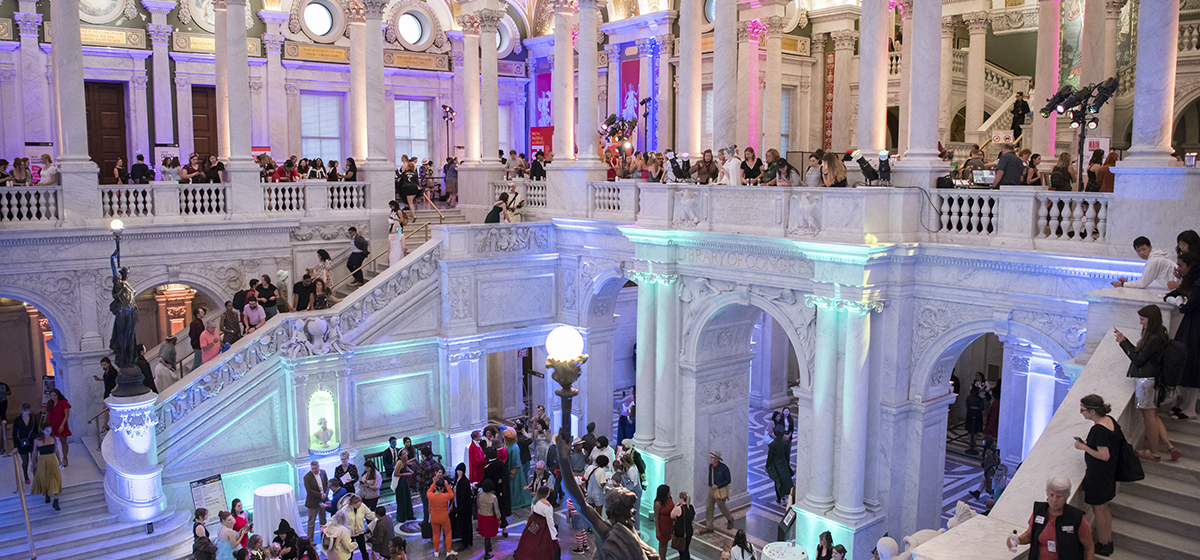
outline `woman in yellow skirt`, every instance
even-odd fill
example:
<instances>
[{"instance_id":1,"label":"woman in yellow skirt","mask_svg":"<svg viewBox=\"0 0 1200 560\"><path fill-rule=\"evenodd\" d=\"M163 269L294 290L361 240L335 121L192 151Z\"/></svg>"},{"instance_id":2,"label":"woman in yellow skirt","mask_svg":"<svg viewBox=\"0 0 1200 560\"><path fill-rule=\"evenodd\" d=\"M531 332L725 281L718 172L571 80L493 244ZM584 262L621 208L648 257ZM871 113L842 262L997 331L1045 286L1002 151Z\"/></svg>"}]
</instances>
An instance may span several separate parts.
<instances>
[{"instance_id":1,"label":"woman in yellow skirt","mask_svg":"<svg viewBox=\"0 0 1200 560\"><path fill-rule=\"evenodd\" d=\"M51 435L52 427L48 424L43 424L42 429L43 436L35 440L36 452L34 456L34 469L35 473L31 489L31 494L41 494L45 496L46 504L52 501L54 510L60 510L59 497L62 491L62 479L60 466L62 454L57 438Z\"/></svg>"}]
</instances>

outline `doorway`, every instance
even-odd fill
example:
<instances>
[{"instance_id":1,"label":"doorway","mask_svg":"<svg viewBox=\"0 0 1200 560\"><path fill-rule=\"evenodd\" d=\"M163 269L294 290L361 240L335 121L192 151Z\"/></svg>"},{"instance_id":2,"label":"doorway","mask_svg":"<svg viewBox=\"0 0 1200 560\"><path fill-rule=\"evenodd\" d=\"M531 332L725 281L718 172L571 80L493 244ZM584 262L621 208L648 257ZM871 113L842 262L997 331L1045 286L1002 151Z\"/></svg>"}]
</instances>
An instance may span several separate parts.
<instances>
[{"instance_id":1,"label":"doorway","mask_svg":"<svg viewBox=\"0 0 1200 560\"><path fill-rule=\"evenodd\" d=\"M85 99L89 158L99 166L99 184L115 184L117 181L112 172L118 159L122 159L126 169L128 165L126 135L125 92L125 84L118 82L104 82L86 81L85 86Z\"/></svg>"},{"instance_id":2,"label":"doorway","mask_svg":"<svg viewBox=\"0 0 1200 560\"><path fill-rule=\"evenodd\" d=\"M194 152L201 155L202 159L211 154L218 154L218 133L216 96L215 87L193 86L192 90L193 140ZM188 154L180 154L181 163L186 164Z\"/></svg>"}]
</instances>

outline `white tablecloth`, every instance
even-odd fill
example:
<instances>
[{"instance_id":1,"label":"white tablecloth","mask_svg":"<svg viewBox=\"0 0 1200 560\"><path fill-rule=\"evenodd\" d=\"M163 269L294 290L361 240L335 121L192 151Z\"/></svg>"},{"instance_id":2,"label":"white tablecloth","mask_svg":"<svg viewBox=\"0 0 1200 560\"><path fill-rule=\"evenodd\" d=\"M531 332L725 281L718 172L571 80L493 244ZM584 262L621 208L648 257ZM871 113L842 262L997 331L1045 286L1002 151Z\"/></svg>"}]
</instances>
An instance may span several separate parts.
<instances>
[{"instance_id":1,"label":"white tablecloth","mask_svg":"<svg viewBox=\"0 0 1200 560\"><path fill-rule=\"evenodd\" d=\"M762 556L764 560L808 560L809 557L803 547L799 546L794 546L787 542L773 542L764 546Z\"/></svg>"},{"instance_id":2,"label":"white tablecloth","mask_svg":"<svg viewBox=\"0 0 1200 560\"><path fill-rule=\"evenodd\" d=\"M269 543L274 537L273 533L277 530L280 520L286 520L293 530L299 528L298 515L293 486L286 484L272 484L260 487L254 491L254 506L253 515L256 534L262 535L265 541Z\"/></svg>"}]
</instances>

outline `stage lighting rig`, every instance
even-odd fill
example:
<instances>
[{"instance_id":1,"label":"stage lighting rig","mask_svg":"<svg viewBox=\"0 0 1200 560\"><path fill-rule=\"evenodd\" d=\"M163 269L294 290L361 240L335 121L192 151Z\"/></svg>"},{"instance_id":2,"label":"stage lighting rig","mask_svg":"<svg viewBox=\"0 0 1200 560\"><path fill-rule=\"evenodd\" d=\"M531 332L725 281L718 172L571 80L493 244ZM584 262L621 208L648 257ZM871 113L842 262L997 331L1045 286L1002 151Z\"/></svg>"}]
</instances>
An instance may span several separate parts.
<instances>
[{"instance_id":1,"label":"stage lighting rig","mask_svg":"<svg viewBox=\"0 0 1200 560\"><path fill-rule=\"evenodd\" d=\"M1063 113L1058 108L1060 104L1072 94L1072 89L1070 85L1065 85L1054 95L1047 99L1047 103L1044 108L1040 111L1040 115L1044 118L1049 118L1053 112Z\"/></svg>"},{"instance_id":2,"label":"stage lighting rig","mask_svg":"<svg viewBox=\"0 0 1200 560\"><path fill-rule=\"evenodd\" d=\"M879 169L878 169L880 180L886 183L890 183L890 176L891 172L889 159L890 153L886 150L881 150L879 153Z\"/></svg>"},{"instance_id":3,"label":"stage lighting rig","mask_svg":"<svg viewBox=\"0 0 1200 560\"><path fill-rule=\"evenodd\" d=\"M875 168L862 155L861 151L855 149L851 154L851 158L858 163L863 174L866 179L868 184L875 182L879 180L879 174Z\"/></svg>"},{"instance_id":4,"label":"stage lighting rig","mask_svg":"<svg viewBox=\"0 0 1200 560\"><path fill-rule=\"evenodd\" d=\"M1110 77L1102 83L1095 89L1095 93L1092 101L1087 108L1089 112L1094 114L1099 113L1101 108L1115 93L1119 85L1117 77Z\"/></svg>"}]
</instances>

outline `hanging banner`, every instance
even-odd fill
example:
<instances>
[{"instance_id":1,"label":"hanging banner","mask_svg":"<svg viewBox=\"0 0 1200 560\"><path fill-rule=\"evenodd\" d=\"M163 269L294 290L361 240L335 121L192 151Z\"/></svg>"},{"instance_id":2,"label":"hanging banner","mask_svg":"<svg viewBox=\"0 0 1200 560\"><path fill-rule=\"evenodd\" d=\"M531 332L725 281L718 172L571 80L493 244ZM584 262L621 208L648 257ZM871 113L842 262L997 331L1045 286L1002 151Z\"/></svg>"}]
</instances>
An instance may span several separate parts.
<instances>
[{"instance_id":1,"label":"hanging banner","mask_svg":"<svg viewBox=\"0 0 1200 560\"><path fill-rule=\"evenodd\" d=\"M549 127L553 125L552 110L552 73L536 73L534 83L535 109L535 115L533 121L533 125L537 127Z\"/></svg>"},{"instance_id":2,"label":"hanging banner","mask_svg":"<svg viewBox=\"0 0 1200 560\"><path fill-rule=\"evenodd\" d=\"M833 105L834 95L834 72L835 52L828 52L825 56L826 64L825 62L824 110L824 125L823 148L826 152L832 150Z\"/></svg>"}]
</instances>

